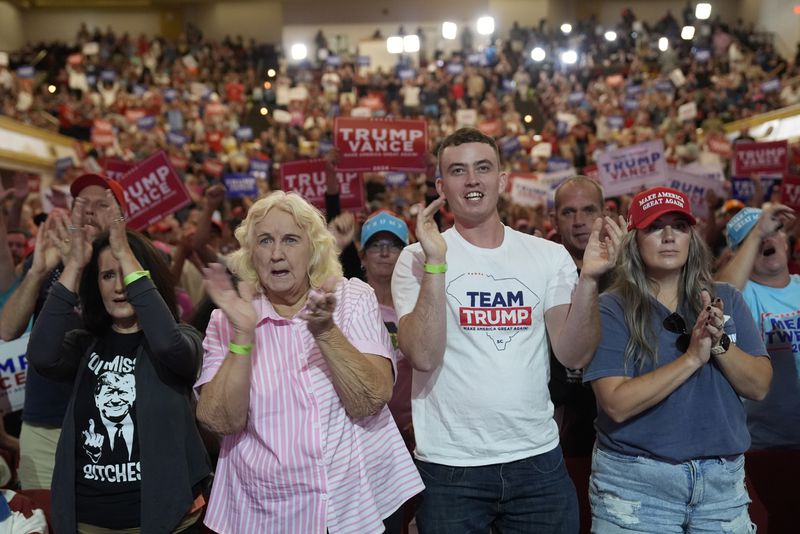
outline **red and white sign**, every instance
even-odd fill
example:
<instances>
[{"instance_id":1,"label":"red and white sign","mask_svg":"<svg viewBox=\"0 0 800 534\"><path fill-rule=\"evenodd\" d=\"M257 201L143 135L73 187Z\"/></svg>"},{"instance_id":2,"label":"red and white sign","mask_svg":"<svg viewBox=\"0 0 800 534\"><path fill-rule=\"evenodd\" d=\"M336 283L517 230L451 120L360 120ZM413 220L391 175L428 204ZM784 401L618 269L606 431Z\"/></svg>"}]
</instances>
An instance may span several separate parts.
<instances>
[{"instance_id":1,"label":"red and white sign","mask_svg":"<svg viewBox=\"0 0 800 534\"><path fill-rule=\"evenodd\" d=\"M787 140L771 142L738 142L734 144L733 176L740 177L747 177L757 173L770 174L781 174L786 173L788 166L788 151Z\"/></svg>"},{"instance_id":2,"label":"red and white sign","mask_svg":"<svg viewBox=\"0 0 800 534\"><path fill-rule=\"evenodd\" d=\"M205 105L205 114L209 116L214 115L220 115L224 113L225 109L223 104L219 102L211 102Z\"/></svg>"},{"instance_id":3,"label":"red and white sign","mask_svg":"<svg viewBox=\"0 0 800 534\"><path fill-rule=\"evenodd\" d=\"M370 92L367 96L359 98L359 106L368 108L373 111L381 110L384 109L383 97L381 93Z\"/></svg>"},{"instance_id":4,"label":"red and white sign","mask_svg":"<svg viewBox=\"0 0 800 534\"><path fill-rule=\"evenodd\" d=\"M707 144L709 151L724 158L730 158L733 153L733 148L732 143L723 137L709 137L707 140Z\"/></svg>"},{"instance_id":5,"label":"red and white sign","mask_svg":"<svg viewBox=\"0 0 800 534\"><path fill-rule=\"evenodd\" d=\"M120 181L123 187L127 204L128 226L137 230L141 230L191 203L189 195L180 177L171 166L167 155L163 152L159 152L145 160L125 175Z\"/></svg>"},{"instance_id":6,"label":"red and white sign","mask_svg":"<svg viewBox=\"0 0 800 534\"><path fill-rule=\"evenodd\" d=\"M171 154L169 158L171 163L174 168L178 170L183 171L188 167L189 161L187 157L174 154Z\"/></svg>"},{"instance_id":7,"label":"red and white sign","mask_svg":"<svg viewBox=\"0 0 800 534\"><path fill-rule=\"evenodd\" d=\"M285 191L295 191L323 212L325 208L325 195L327 187L326 165L324 160L320 159L307 160L282 163L281 168L281 189ZM361 211L364 207L364 191L363 178L360 172L342 171L336 173L340 189L340 204L342 210L351 211Z\"/></svg>"},{"instance_id":8,"label":"red and white sign","mask_svg":"<svg viewBox=\"0 0 800 534\"><path fill-rule=\"evenodd\" d=\"M424 171L426 167L426 153L428 141L426 120L369 119L348 117L336 117L334 125L334 133L335 145L340 154L337 170L344 171L384 171L388 170L409 171Z\"/></svg>"},{"instance_id":9,"label":"red and white sign","mask_svg":"<svg viewBox=\"0 0 800 534\"><path fill-rule=\"evenodd\" d=\"M583 171L584 175L593 180L600 183L599 171L596 164L592 164L584 167Z\"/></svg>"},{"instance_id":10,"label":"red and white sign","mask_svg":"<svg viewBox=\"0 0 800 534\"><path fill-rule=\"evenodd\" d=\"M212 176L217 177L221 176L224 169L224 165L221 161L213 159L206 159L203 161L202 168L203 172Z\"/></svg>"},{"instance_id":11,"label":"red and white sign","mask_svg":"<svg viewBox=\"0 0 800 534\"><path fill-rule=\"evenodd\" d=\"M101 165L104 174L108 177L116 181L120 181L126 173L135 167L135 163L125 161L120 159L110 158L104 158Z\"/></svg>"},{"instance_id":12,"label":"red and white sign","mask_svg":"<svg viewBox=\"0 0 800 534\"><path fill-rule=\"evenodd\" d=\"M481 120L477 125L477 128L483 133L488 136L495 137L499 137L502 132L502 125L500 120L494 119L489 119L485 120Z\"/></svg>"},{"instance_id":13,"label":"red and white sign","mask_svg":"<svg viewBox=\"0 0 800 534\"><path fill-rule=\"evenodd\" d=\"M134 124L140 119L147 115L146 110L142 109L127 109L125 112L125 117L128 122Z\"/></svg>"},{"instance_id":14,"label":"red and white sign","mask_svg":"<svg viewBox=\"0 0 800 534\"><path fill-rule=\"evenodd\" d=\"M99 147L106 147L113 146L115 139L115 134L113 126L110 121L102 119L95 119L91 131L91 141L94 146Z\"/></svg>"},{"instance_id":15,"label":"red and white sign","mask_svg":"<svg viewBox=\"0 0 800 534\"><path fill-rule=\"evenodd\" d=\"M781 203L782 203L800 212L800 176L785 176L781 188Z\"/></svg>"}]
</instances>

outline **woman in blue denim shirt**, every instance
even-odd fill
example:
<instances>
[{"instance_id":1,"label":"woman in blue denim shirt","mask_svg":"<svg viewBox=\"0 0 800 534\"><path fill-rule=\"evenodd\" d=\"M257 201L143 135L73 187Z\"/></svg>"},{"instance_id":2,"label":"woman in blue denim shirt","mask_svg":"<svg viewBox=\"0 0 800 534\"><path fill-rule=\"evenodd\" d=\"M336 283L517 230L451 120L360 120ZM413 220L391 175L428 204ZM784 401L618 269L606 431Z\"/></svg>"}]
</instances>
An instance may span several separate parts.
<instances>
[{"instance_id":1,"label":"woman in blue denim shirt","mask_svg":"<svg viewBox=\"0 0 800 534\"><path fill-rule=\"evenodd\" d=\"M636 195L630 209L629 233L624 238L618 258L613 286L600 300L602 339L593 360L584 373L584 382L591 382L598 401L597 442L593 455L590 495L593 533L755 532L748 514L749 497L744 484L744 453L750 444L741 398L762 399L768 391L773 371L767 353L740 293L728 284L714 284L709 269L711 261L707 247L696 232L688 198L678 191L660 186Z\"/></svg>"}]
</instances>

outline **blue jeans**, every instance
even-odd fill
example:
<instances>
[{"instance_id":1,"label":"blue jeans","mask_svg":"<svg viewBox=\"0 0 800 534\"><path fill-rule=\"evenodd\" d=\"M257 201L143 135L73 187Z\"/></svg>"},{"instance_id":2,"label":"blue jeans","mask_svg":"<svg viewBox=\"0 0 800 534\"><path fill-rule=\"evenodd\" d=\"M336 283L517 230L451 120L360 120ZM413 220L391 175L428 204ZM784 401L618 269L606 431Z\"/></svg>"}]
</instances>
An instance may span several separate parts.
<instances>
[{"instance_id":1,"label":"blue jeans","mask_svg":"<svg viewBox=\"0 0 800 534\"><path fill-rule=\"evenodd\" d=\"M539 533L576 534L579 527L578 506L575 488L567 472L560 446L551 451L521 460L508 463L474 467L453 467L416 460L416 463L426 489L419 495L416 519L420 534L487 534L491 531L500 534L518 533L522 534Z\"/></svg>"},{"instance_id":2,"label":"blue jeans","mask_svg":"<svg viewBox=\"0 0 800 534\"><path fill-rule=\"evenodd\" d=\"M643 457L629 456L601 449L596 446L593 455L589 492L592 514L592 532L596 534L637 533L717 533L749 534L755 532L755 525L751 522L748 511L750 500L744 481L744 457L700 459L674 464Z\"/></svg>"}]
</instances>

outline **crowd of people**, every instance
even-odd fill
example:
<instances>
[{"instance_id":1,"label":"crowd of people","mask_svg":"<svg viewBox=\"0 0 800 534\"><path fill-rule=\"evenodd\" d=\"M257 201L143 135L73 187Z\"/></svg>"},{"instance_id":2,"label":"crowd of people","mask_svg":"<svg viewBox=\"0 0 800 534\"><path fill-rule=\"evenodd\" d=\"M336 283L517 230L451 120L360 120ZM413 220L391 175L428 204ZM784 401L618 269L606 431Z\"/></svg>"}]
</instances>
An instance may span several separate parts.
<instances>
[{"instance_id":1,"label":"crowd of people","mask_svg":"<svg viewBox=\"0 0 800 534\"><path fill-rule=\"evenodd\" d=\"M602 151L662 138L671 165L715 164L729 171L731 153L714 149L728 122L800 102L797 60L788 61L741 23L703 22L694 41L678 39L678 22L670 13L650 27L625 10L614 41L603 38L594 20L582 21L568 34L547 25L520 27L482 47L463 39L461 52L448 56L426 47L418 62L374 71L334 49L300 65L277 60L266 46L237 39L212 42L192 27L177 41L81 28L74 43L33 44L11 53L0 71L0 101L3 115L76 138L86 159L58 170L49 190L27 173L4 174L0 202L0 339L13 340L30 331L22 428L0 428L0 446L19 453L18 483L22 489L51 488L56 531L91 532L135 528L148 532L193 532L203 523L216 532L403 532L414 517L420 532L577 532L579 519L575 489L564 466L564 456L592 456L590 493L593 532L650 531L657 527L752 532L742 455L750 449L800 448L799 247L794 211L763 195L758 175L747 203L708 193L705 219L694 214L685 193L664 187L609 198L588 174ZM343 211L335 170L340 155L332 146L333 119L358 109L380 118L426 118L430 145L426 170L396 181L379 172L364 173L366 206L356 213ZM194 202L139 233L125 229L127 201L119 184L101 173L106 160L138 161L165 150ZM288 161L324 157L328 172L324 215L299 195L280 190L280 166ZM553 191L552 204L521 206L509 194L509 174L543 172L557 159L577 170ZM247 172L253 160L269 161L256 197L228 198L220 177L226 172ZM559 62L560 51L578 50L574 66ZM693 117L679 117L678 108L692 102L697 107ZM696 497L692 487L701 482L717 489ZM543 62L530 58L534 45L547 51ZM476 110L470 124L462 124L464 110ZM662 35L670 40L666 52L656 48ZM53 201L61 187L72 201Z\"/></svg>"}]
</instances>

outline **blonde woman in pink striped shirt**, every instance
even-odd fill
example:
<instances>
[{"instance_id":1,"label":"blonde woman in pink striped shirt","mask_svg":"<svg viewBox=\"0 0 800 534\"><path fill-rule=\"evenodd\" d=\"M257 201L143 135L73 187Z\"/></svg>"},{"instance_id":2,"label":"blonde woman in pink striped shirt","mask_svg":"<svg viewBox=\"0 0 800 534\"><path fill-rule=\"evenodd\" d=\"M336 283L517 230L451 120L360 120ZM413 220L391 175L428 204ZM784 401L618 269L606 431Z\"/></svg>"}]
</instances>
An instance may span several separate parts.
<instances>
[{"instance_id":1,"label":"blonde woman in pink striped shirt","mask_svg":"<svg viewBox=\"0 0 800 534\"><path fill-rule=\"evenodd\" d=\"M195 386L199 390L198 419L210 430L222 436L221 450L205 523L219 534L249 533L364 534L384 532L384 521L424 487L386 405L391 396L397 362L372 289L362 281L343 279L334 238L328 231L322 214L297 194L276 191L255 203L235 234L242 248L229 257L229 267L240 281L234 289L223 266L216 265L205 271L207 291L220 309L213 311L204 342L205 355L202 373Z\"/></svg>"}]
</instances>

